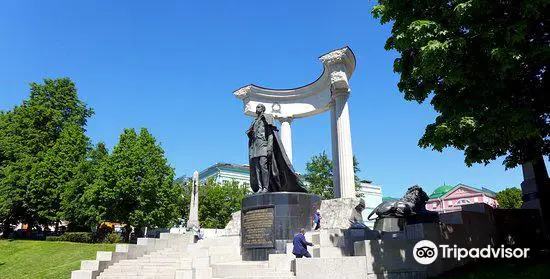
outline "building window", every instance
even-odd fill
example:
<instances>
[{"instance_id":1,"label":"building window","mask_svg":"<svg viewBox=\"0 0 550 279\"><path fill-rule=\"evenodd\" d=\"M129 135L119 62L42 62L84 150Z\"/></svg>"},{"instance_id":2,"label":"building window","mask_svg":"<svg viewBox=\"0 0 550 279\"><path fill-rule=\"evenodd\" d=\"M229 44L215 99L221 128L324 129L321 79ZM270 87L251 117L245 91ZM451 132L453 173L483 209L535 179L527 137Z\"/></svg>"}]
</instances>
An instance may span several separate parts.
<instances>
[{"instance_id":1,"label":"building window","mask_svg":"<svg viewBox=\"0 0 550 279\"><path fill-rule=\"evenodd\" d=\"M435 209L437 206L437 202L433 202L432 204L432 208Z\"/></svg>"},{"instance_id":2,"label":"building window","mask_svg":"<svg viewBox=\"0 0 550 279\"><path fill-rule=\"evenodd\" d=\"M452 206L453 205L452 201L448 201L448 206Z\"/></svg>"},{"instance_id":3,"label":"building window","mask_svg":"<svg viewBox=\"0 0 550 279\"><path fill-rule=\"evenodd\" d=\"M474 203L477 203L478 202L478 198L476 197L473 198Z\"/></svg>"},{"instance_id":4,"label":"building window","mask_svg":"<svg viewBox=\"0 0 550 279\"><path fill-rule=\"evenodd\" d=\"M459 200L456 204L456 205L460 205L471 204L471 201L468 199L463 199Z\"/></svg>"}]
</instances>

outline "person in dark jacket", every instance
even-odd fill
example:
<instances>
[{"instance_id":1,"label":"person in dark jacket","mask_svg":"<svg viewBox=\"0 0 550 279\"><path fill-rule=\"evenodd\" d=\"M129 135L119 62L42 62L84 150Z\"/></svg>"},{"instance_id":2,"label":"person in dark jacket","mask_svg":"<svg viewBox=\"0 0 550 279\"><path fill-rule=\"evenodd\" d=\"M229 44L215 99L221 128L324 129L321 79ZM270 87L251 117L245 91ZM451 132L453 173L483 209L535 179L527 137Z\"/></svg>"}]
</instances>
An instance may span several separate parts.
<instances>
[{"instance_id":1,"label":"person in dark jacket","mask_svg":"<svg viewBox=\"0 0 550 279\"><path fill-rule=\"evenodd\" d=\"M295 236L293 240L293 252L292 252L296 257L297 258L301 258L305 256L305 257L310 258L311 256L307 249L307 246L313 246L313 244L309 242L306 241L305 236L305 229L301 228L300 233Z\"/></svg>"}]
</instances>

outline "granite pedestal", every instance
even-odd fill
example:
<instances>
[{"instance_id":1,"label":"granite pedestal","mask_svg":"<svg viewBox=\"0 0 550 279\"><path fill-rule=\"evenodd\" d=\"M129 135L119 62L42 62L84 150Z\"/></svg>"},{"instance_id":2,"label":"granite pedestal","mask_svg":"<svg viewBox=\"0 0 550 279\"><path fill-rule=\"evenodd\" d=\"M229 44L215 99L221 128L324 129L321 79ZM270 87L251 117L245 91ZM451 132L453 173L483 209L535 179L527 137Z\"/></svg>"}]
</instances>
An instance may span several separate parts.
<instances>
[{"instance_id":1,"label":"granite pedestal","mask_svg":"<svg viewBox=\"0 0 550 279\"><path fill-rule=\"evenodd\" d=\"M242 199L241 229L241 249L242 259L246 261L267 261L269 254L286 254L286 244L292 241L294 236L303 228L307 231L311 230L312 226L312 217L315 211L320 208L321 198L313 194L293 192L275 192L271 193L255 194Z\"/></svg>"},{"instance_id":2,"label":"granite pedestal","mask_svg":"<svg viewBox=\"0 0 550 279\"><path fill-rule=\"evenodd\" d=\"M414 224L425 223L437 223L439 220L439 215L434 212L424 212L421 214L417 214L405 217L391 217L377 218L374 225L374 229L383 232L396 232L404 230L405 226Z\"/></svg>"}]
</instances>

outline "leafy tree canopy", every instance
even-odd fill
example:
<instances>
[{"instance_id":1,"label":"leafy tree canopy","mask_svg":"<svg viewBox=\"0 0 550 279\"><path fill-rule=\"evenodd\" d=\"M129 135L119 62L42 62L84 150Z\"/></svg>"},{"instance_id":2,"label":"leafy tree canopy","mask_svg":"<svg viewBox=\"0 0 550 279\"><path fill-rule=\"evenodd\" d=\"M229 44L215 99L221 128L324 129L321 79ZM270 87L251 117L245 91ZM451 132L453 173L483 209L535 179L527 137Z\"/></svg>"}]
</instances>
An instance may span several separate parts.
<instances>
[{"instance_id":1,"label":"leafy tree canopy","mask_svg":"<svg viewBox=\"0 0 550 279\"><path fill-rule=\"evenodd\" d=\"M31 83L30 97L21 104L6 112L0 112L0 197L0 219L5 224L13 224L19 222L26 222L31 224L40 223L44 224L58 220L61 193L69 186L75 172L75 168L85 157L89 144L89 139L84 135L86 120L94 113L78 97L75 85L68 77L59 79L45 79L43 84Z\"/></svg>"},{"instance_id":2,"label":"leafy tree canopy","mask_svg":"<svg viewBox=\"0 0 550 279\"><path fill-rule=\"evenodd\" d=\"M309 183L308 188L309 192L320 196L324 199L332 199L336 196L334 195L333 176L333 168L332 161L329 159L327 153L323 151L322 153L312 156L311 161L306 163L306 172L302 177ZM357 174L360 170L358 166L358 162L354 155L353 160L355 179L355 185L356 193L359 189L360 185L360 180Z\"/></svg>"},{"instance_id":3,"label":"leafy tree canopy","mask_svg":"<svg viewBox=\"0 0 550 279\"><path fill-rule=\"evenodd\" d=\"M500 208L513 209L521 208L523 202L522 199L522 191L517 188L513 187L511 188L507 188L497 193L496 199L497 199Z\"/></svg>"},{"instance_id":4,"label":"leafy tree canopy","mask_svg":"<svg viewBox=\"0 0 550 279\"><path fill-rule=\"evenodd\" d=\"M134 129L125 129L113 151L101 168L94 184L85 195L91 206L90 212L94 212L99 220L106 220L117 221L137 227L169 227L181 217L182 213L179 207L182 196L182 188L173 183L174 171L168 164L163 150L156 142L155 138L146 129L142 128L138 136Z\"/></svg>"},{"instance_id":5,"label":"leafy tree canopy","mask_svg":"<svg viewBox=\"0 0 550 279\"><path fill-rule=\"evenodd\" d=\"M224 228L231 218L231 213L241 210L241 200L246 197L248 190L246 187L242 187L235 181L229 182L222 185L215 183L213 179L209 179L205 184L199 186L199 219L201 227L210 228Z\"/></svg>"},{"instance_id":6,"label":"leafy tree canopy","mask_svg":"<svg viewBox=\"0 0 550 279\"><path fill-rule=\"evenodd\" d=\"M475 163L488 163L499 156L507 155L503 164L509 168L550 154L550 93L546 83L549 74L550 50L548 43L550 2L543 0L521 1L499 0L462 0L440 1L412 0L399 1L393 0L378 0L379 5L373 7L372 14L383 23L393 23L392 32L385 45L386 50L396 50L400 55L394 62L394 71L400 74L399 89L407 100L423 102L431 96L431 104L439 114L433 123L428 125L419 143L422 148L430 147L441 152L446 147L454 147L465 152L465 163L469 166Z\"/></svg>"}]
</instances>

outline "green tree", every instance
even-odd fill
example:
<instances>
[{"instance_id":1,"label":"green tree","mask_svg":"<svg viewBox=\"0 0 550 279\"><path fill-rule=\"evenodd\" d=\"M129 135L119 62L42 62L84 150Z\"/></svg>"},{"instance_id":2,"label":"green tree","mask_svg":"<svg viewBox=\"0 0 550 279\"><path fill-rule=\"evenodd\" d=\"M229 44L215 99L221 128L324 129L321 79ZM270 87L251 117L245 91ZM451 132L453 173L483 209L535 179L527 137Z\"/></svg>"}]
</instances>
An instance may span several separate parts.
<instances>
[{"instance_id":1,"label":"green tree","mask_svg":"<svg viewBox=\"0 0 550 279\"><path fill-rule=\"evenodd\" d=\"M192 177L189 177L183 176L174 180L174 185L180 188L181 190L181 199L179 199L179 201L178 208L179 208L181 212L180 216L185 222L188 220L189 216L190 204L192 188Z\"/></svg>"},{"instance_id":2,"label":"green tree","mask_svg":"<svg viewBox=\"0 0 550 279\"><path fill-rule=\"evenodd\" d=\"M59 205L59 199L58 182L62 184L72 179L74 161L63 163L59 160L63 156L72 160L86 153L87 144L79 145L80 150L73 149L69 152L72 147L62 145L75 143L68 139L68 134L78 133L83 134L87 119L94 113L78 97L75 85L68 77L60 79L45 79L43 84L31 83L30 98L8 112L0 112L0 197L1 218L5 228L20 221L33 225L38 222L43 224L58 220L56 209ZM66 151L72 154L54 154L53 149L64 152ZM84 143L89 142L85 136L79 138ZM56 178L52 173L60 174Z\"/></svg>"},{"instance_id":3,"label":"green tree","mask_svg":"<svg viewBox=\"0 0 550 279\"><path fill-rule=\"evenodd\" d=\"M303 176L304 180L309 181L308 190L309 192L320 196L324 199L330 199L334 198L334 193L332 177L333 175L332 162L324 151L318 155L312 156L311 161L306 163L306 172Z\"/></svg>"},{"instance_id":4,"label":"green tree","mask_svg":"<svg viewBox=\"0 0 550 279\"><path fill-rule=\"evenodd\" d=\"M523 202L522 199L522 191L515 187L511 187L513 188L507 188L497 193L496 198L499 204L500 209L501 208L514 209L521 208Z\"/></svg>"},{"instance_id":5,"label":"green tree","mask_svg":"<svg viewBox=\"0 0 550 279\"><path fill-rule=\"evenodd\" d=\"M213 179L209 179L206 183L200 186L199 191L199 218L201 227L210 228L224 228L231 218L231 213L241 210L241 200L246 197L248 190L244 187L239 186L237 182L233 181L222 185L215 183Z\"/></svg>"},{"instance_id":6,"label":"green tree","mask_svg":"<svg viewBox=\"0 0 550 279\"><path fill-rule=\"evenodd\" d=\"M175 223L181 216L182 212L178 206L182 197L182 188L173 183L174 171L168 164L162 148L157 144L155 138L143 127L138 136L134 129L125 129L112 153L101 167L94 185L85 193L87 204L92 205L88 212L95 215L98 222L105 220L121 222L138 228L149 227L168 227Z\"/></svg>"},{"instance_id":7,"label":"green tree","mask_svg":"<svg viewBox=\"0 0 550 279\"><path fill-rule=\"evenodd\" d=\"M384 48L398 51L401 56L394 61L394 71L400 74L399 90L404 93L405 99L422 103L432 94L431 103L439 114L433 123L428 125L419 143L422 148L430 147L439 151L451 146L464 151L466 164L481 163L486 164L500 156L506 156L504 163L508 169L550 154L550 100L546 83L549 74L550 54L548 47L548 34L550 30L547 12L550 8L549 1L458 0L448 1L404 1L380 0L371 12L383 23L393 22L392 32Z\"/></svg>"},{"instance_id":8,"label":"green tree","mask_svg":"<svg viewBox=\"0 0 550 279\"><path fill-rule=\"evenodd\" d=\"M313 194L319 195L324 199L334 199L333 174L333 167L332 162L324 151L318 155L314 155L309 162L306 163L306 172L303 176L304 180L309 181L308 191ZM358 161L354 155L353 160L355 179L355 185L356 193L360 186L360 180L357 174L360 170L358 166Z\"/></svg>"},{"instance_id":9,"label":"green tree","mask_svg":"<svg viewBox=\"0 0 550 279\"><path fill-rule=\"evenodd\" d=\"M550 2L544 0L522 1L491 0L411 1L378 0L379 5L373 7L372 14L383 23L393 22L391 36L386 40L385 49L397 51L400 55L394 62L394 71L400 74L399 89L407 100L421 103L428 99L438 115L433 123L428 124L418 146L441 151L448 146L464 150L465 162L469 167L475 163L487 164L500 156L505 156L504 164L507 169L523 164L532 164L541 202L541 211L547 232L550 232L550 183L543 158L550 155L550 106L549 89L546 82L549 74L550 54L548 43Z\"/></svg>"},{"instance_id":10,"label":"green tree","mask_svg":"<svg viewBox=\"0 0 550 279\"><path fill-rule=\"evenodd\" d=\"M62 220L69 221L69 230L88 230L95 227L99 221L96 218L97 210L93 210L97 207L86 198L86 194L93 186L95 180L102 168L106 163L109 155L104 143L100 142L93 148L89 150L86 160L82 160L76 167L75 177L64 190L61 194L61 208Z\"/></svg>"},{"instance_id":11,"label":"green tree","mask_svg":"<svg viewBox=\"0 0 550 279\"><path fill-rule=\"evenodd\" d=\"M73 201L61 200L66 192L72 192L81 190L79 189L73 189L78 185L86 184L86 181L80 181L82 172L81 165L86 164L86 156L90 144L89 140L84 134L84 130L75 124L65 127L52 147L44 151L43 158L32 167L30 171L30 180L25 193L25 199L27 202L27 206L26 210L41 224L47 224L51 222L59 222L64 215L61 209L61 205Z\"/></svg>"}]
</instances>

